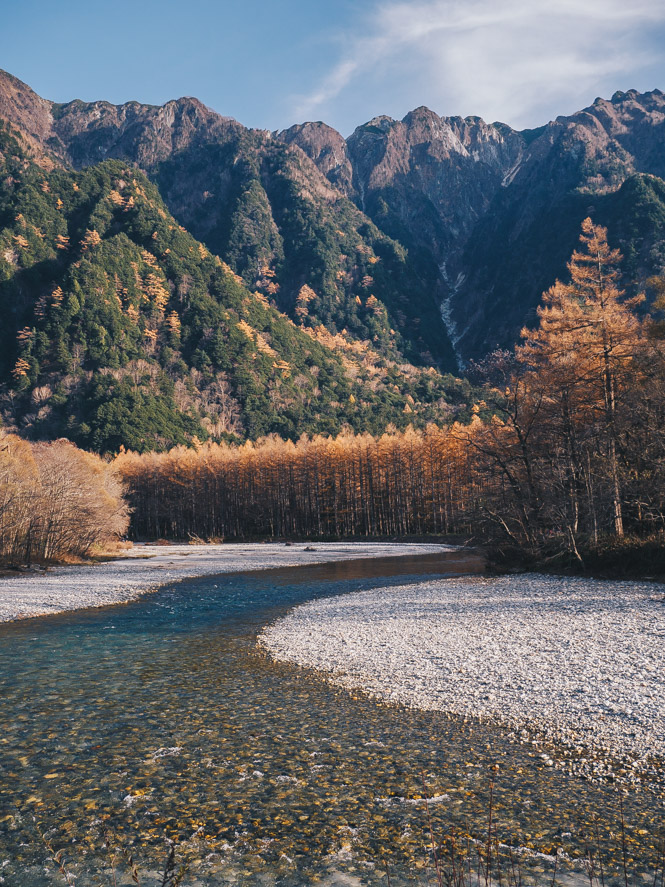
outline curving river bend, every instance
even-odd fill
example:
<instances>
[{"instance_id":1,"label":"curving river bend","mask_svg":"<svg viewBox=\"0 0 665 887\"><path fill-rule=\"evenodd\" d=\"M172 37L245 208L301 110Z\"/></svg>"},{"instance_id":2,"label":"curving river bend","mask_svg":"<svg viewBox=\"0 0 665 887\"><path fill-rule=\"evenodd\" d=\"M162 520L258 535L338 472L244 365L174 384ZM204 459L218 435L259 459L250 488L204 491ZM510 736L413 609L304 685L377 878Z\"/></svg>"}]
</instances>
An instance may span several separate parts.
<instances>
[{"instance_id":1,"label":"curving river bend","mask_svg":"<svg viewBox=\"0 0 665 887\"><path fill-rule=\"evenodd\" d=\"M49 856L63 849L66 869L78 885L111 884L115 867L119 885L126 870L121 851L131 854L141 869L141 884L158 883L168 841L176 843L177 858L190 865L184 884L375 885L409 883L426 883L432 876L425 794L437 837L455 833L470 846L486 842L491 794L494 838L513 849L524 877L551 883L552 854L560 851L557 877L579 880L590 842L603 854L606 881L619 871L619 788L595 785L549 768L531 747L512 744L504 733L488 724L383 705L326 684L316 674L270 660L259 652L255 640L265 625L305 600L465 571L456 554L447 558L390 558L221 576L179 583L127 605L0 626L0 883L28 887L65 882ZM662 833L663 800L646 790L621 794L625 820L625 847L629 870L652 877Z\"/></svg>"}]
</instances>

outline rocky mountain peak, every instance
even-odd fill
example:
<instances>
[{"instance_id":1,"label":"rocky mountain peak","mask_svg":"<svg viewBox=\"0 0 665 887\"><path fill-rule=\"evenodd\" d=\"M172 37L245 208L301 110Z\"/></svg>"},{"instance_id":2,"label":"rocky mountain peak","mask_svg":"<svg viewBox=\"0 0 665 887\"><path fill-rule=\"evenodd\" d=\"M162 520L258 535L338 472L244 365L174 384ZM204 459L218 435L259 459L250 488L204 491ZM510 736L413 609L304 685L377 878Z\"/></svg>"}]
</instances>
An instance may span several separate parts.
<instances>
[{"instance_id":1,"label":"rocky mountain peak","mask_svg":"<svg viewBox=\"0 0 665 887\"><path fill-rule=\"evenodd\" d=\"M361 197L361 206L379 224L388 226L392 236L406 238L411 242L432 252L438 264L451 261L451 254L457 252L508 172L516 163L523 149L523 138L508 127L489 125L479 118L441 117L424 105L409 112L400 122L388 117L379 117L356 129L348 141L349 155L353 166L355 191Z\"/></svg>"},{"instance_id":2,"label":"rocky mountain peak","mask_svg":"<svg viewBox=\"0 0 665 887\"><path fill-rule=\"evenodd\" d=\"M52 131L52 103L40 97L28 86L20 80L7 72L0 69L0 117L8 121L19 130L24 142L37 159L43 158L43 148Z\"/></svg>"},{"instance_id":3,"label":"rocky mountain peak","mask_svg":"<svg viewBox=\"0 0 665 887\"><path fill-rule=\"evenodd\" d=\"M200 134L213 130L217 132L242 128L235 120L218 114L193 97L183 97L158 106L132 101L118 105L105 101L88 102L78 99L63 103L55 103L40 97L26 84L4 71L0 71L0 116L16 127L35 154L48 155L76 168L81 168L109 157L130 157L141 165L147 166L165 158L174 150L182 149Z\"/></svg>"},{"instance_id":4,"label":"rocky mountain peak","mask_svg":"<svg viewBox=\"0 0 665 887\"><path fill-rule=\"evenodd\" d=\"M356 132L361 131L368 134L375 134L388 132L397 122L396 120L386 115L379 115L357 128Z\"/></svg>"},{"instance_id":5,"label":"rocky mountain peak","mask_svg":"<svg viewBox=\"0 0 665 887\"><path fill-rule=\"evenodd\" d=\"M349 197L353 192L352 178L353 172L349 157L346 141L337 130L320 121L295 125L284 131L275 133L275 137L287 144L299 147L316 165L320 171L339 190Z\"/></svg>"},{"instance_id":6,"label":"rocky mountain peak","mask_svg":"<svg viewBox=\"0 0 665 887\"><path fill-rule=\"evenodd\" d=\"M147 168L169 157L173 151L181 150L200 138L207 138L214 132L216 136L243 129L237 122L214 112L197 99L190 97L183 97L160 106L148 105L133 101L118 105L102 101L87 103L76 101L53 107L54 116L52 141L75 168L82 168L107 157L126 157Z\"/></svg>"}]
</instances>

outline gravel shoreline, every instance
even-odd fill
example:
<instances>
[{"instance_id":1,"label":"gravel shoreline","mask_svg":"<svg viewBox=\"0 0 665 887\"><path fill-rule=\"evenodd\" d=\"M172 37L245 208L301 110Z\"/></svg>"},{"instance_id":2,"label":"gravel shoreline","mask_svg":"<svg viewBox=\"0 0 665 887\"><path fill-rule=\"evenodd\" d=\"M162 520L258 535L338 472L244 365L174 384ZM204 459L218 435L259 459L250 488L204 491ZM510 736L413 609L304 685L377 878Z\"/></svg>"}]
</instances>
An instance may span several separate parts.
<instances>
[{"instance_id":1,"label":"gravel shoreline","mask_svg":"<svg viewBox=\"0 0 665 887\"><path fill-rule=\"evenodd\" d=\"M261 633L260 644L276 659L320 670L334 683L350 689L361 689L382 700L407 706L494 721L507 728L516 741L533 743L544 764L589 777L665 786L665 585L595 580L529 574L496 578L450 578L329 598L302 605Z\"/></svg>"},{"instance_id":2,"label":"gravel shoreline","mask_svg":"<svg viewBox=\"0 0 665 887\"><path fill-rule=\"evenodd\" d=\"M275 543L252 543L248 544L170 545L136 545L120 557L106 562L90 565L58 567L46 572L31 572L0 576L0 622L52 614L65 611L127 602L168 583L188 579L225 573L325 563L351 559L443 553L455 550L455 546L417 543L296 543L290 545Z\"/></svg>"}]
</instances>

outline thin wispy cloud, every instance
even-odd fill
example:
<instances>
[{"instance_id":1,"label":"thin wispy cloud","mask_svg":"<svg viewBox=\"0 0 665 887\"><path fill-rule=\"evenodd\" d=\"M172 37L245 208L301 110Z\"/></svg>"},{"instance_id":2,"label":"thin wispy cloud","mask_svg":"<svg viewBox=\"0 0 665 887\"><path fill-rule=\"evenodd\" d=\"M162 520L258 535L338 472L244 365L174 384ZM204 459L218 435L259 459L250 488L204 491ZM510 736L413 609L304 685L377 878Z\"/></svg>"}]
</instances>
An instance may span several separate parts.
<instances>
[{"instance_id":1,"label":"thin wispy cloud","mask_svg":"<svg viewBox=\"0 0 665 887\"><path fill-rule=\"evenodd\" d=\"M378 98L398 94L413 105L428 103L441 113L480 114L489 120L504 120L517 127L546 122L540 115L557 106L563 111L576 109L578 98L619 80L628 88L633 85L631 78L662 61L663 51L649 41L654 29L665 25L665 4L660 0L638 0L631 4L620 0L550 0L546 4L527 0L423 0L419 2L379 2L351 32L340 36L338 61L310 91L294 99L293 115L298 120L335 116L336 106L365 92L365 103L371 106L372 92ZM375 114L384 110L373 104Z\"/></svg>"}]
</instances>

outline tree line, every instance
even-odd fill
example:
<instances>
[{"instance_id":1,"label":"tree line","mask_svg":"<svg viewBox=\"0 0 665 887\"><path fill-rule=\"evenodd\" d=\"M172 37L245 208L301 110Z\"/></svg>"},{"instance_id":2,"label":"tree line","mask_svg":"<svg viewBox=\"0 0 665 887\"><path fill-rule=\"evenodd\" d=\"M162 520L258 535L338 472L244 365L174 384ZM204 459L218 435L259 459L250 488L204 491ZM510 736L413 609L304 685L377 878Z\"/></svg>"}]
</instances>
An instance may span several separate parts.
<instances>
[{"instance_id":1,"label":"tree line","mask_svg":"<svg viewBox=\"0 0 665 887\"><path fill-rule=\"evenodd\" d=\"M133 533L139 537L240 538L295 535L303 537L375 536L461 532L539 552L553 545L581 558L580 551L609 537L662 532L665 525L665 331L663 323L639 313L643 295L628 297L618 288L620 254L608 246L605 229L584 221L580 248L572 255L566 282L559 281L544 295L537 328L523 330L521 343L512 353L498 352L470 369L484 387L470 424L388 431L379 437L348 432L335 437L304 437L295 443L272 437L240 445L210 443L160 454L120 453L114 464L128 486L133 515ZM656 312L665 308L665 283L653 279Z\"/></svg>"},{"instance_id":2,"label":"tree line","mask_svg":"<svg viewBox=\"0 0 665 887\"><path fill-rule=\"evenodd\" d=\"M115 462L130 491L134 533L140 537L188 537L231 539L266 536L335 537L447 533L459 527L469 530L471 515L467 495L474 481L465 448L460 448L449 432L432 425L425 429L388 432L380 437L348 432L334 438L304 437L295 443L271 437L241 446L207 443L197 449L179 448L160 454L121 454Z\"/></svg>"},{"instance_id":3,"label":"tree line","mask_svg":"<svg viewBox=\"0 0 665 887\"><path fill-rule=\"evenodd\" d=\"M106 546L126 533L130 521L122 483L114 467L97 456L80 450L66 440L32 444L13 434L0 434L0 563L13 565L56 562L89 555L93 548Z\"/></svg>"},{"instance_id":4,"label":"tree line","mask_svg":"<svg viewBox=\"0 0 665 887\"><path fill-rule=\"evenodd\" d=\"M390 428L380 436L348 430L336 436L303 436L296 442L271 436L243 444L205 442L160 453L122 452L110 463L63 440L32 444L10 433L0 436L0 556L4 562L47 562L84 554L127 532L130 511L134 538L231 539L296 536L303 538L376 537L459 533L532 552L565 551L582 560L585 551L612 538L665 534L665 322L657 318L665 308L665 279L651 279L655 318L642 313L642 295L628 297L618 287L620 254L608 246L605 230L586 220L565 281L557 281L544 296L535 329L525 329L514 352L496 352L469 370L483 396L473 405L471 422L404 430Z\"/></svg>"}]
</instances>

